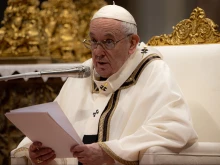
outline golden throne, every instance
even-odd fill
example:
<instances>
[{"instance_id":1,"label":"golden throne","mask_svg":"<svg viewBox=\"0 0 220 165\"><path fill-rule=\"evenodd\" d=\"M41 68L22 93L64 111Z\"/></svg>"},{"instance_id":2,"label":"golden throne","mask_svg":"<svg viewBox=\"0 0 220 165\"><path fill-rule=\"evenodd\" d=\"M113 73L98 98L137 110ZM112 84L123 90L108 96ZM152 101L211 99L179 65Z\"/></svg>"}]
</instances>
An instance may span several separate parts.
<instances>
[{"instance_id":1,"label":"golden throne","mask_svg":"<svg viewBox=\"0 0 220 165\"><path fill-rule=\"evenodd\" d=\"M171 34L152 37L148 42L147 45L151 46L158 50L162 54L163 58L168 64L181 88L190 108L194 127L198 135L198 142L191 146L184 149L180 152L176 152L171 149L169 149L157 146L150 148L140 154L140 164L148 165L163 164L170 164L174 165L179 164L196 165L194 164L207 165L211 164L220 165L220 33L217 29L217 25L213 21L206 17L203 9L197 7L191 14L190 18L183 20L177 24Z\"/></svg>"}]
</instances>

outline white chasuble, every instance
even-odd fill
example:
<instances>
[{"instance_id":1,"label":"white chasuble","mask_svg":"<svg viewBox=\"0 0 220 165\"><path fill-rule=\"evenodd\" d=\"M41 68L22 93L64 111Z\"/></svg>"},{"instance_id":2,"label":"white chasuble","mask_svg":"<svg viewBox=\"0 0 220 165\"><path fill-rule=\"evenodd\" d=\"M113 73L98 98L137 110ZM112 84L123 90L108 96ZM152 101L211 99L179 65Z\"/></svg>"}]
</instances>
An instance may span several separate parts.
<instances>
[{"instance_id":1,"label":"white chasuble","mask_svg":"<svg viewBox=\"0 0 220 165\"><path fill-rule=\"evenodd\" d=\"M93 71L92 76L88 78L80 79L68 78L56 100L66 115L81 138L85 135L98 135L98 143L107 154L114 158L117 164L138 164L139 152L147 149L152 146L162 146L177 150L182 148L186 145L196 141L197 136L193 128L189 110L187 105L178 86L173 78L170 70L166 63L161 58L157 51L156 51L142 43L137 46L136 52L132 54L118 72L111 76L106 80L100 81L99 76L93 68L91 60L86 61L84 65L90 66ZM52 162L62 163L61 160L69 165L77 164L76 158L57 159ZM30 143L26 137L21 143L15 151L21 147Z\"/></svg>"}]
</instances>

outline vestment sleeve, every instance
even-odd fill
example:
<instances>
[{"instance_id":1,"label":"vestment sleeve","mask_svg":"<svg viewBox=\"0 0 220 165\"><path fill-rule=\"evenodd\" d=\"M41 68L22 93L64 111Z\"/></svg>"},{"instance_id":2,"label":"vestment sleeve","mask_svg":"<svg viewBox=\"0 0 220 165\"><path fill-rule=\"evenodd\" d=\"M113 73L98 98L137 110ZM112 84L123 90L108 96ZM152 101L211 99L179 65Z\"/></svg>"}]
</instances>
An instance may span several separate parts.
<instances>
[{"instance_id":1,"label":"vestment sleeve","mask_svg":"<svg viewBox=\"0 0 220 165\"><path fill-rule=\"evenodd\" d=\"M32 143L32 141L27 137L25 137L14 150L11 151L11 157L15 158L14 159L23 157L28 159L29 160L25 162L28 163L24 165L35 165L31 160L29 156L29 148ZM55 159L51 161L48 165L65 165L67 161L67 160L67 158L55 158ZM75 158L70 158L68 161L69 162L73 164L77 164L76 163L77 162ZM20 165L22 165L18 162L20 161L14 161L13 164ZM74 163L72 163L73 161Z\"/></svg>"}]
</instances>

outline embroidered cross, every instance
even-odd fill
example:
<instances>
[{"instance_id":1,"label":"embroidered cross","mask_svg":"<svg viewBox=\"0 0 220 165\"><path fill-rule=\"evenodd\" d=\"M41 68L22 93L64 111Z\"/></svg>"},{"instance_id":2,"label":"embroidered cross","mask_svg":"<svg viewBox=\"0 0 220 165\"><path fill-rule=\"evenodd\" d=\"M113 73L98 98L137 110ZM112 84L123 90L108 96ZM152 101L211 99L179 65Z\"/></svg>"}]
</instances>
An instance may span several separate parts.
<instances>
[{"instance_id":1,"label":"embroidered cross","mask_svg":"<svg viewBox=\"0 0 220 165\"><path fill-rule=\"evenodd\" d=\"M146 54L148 50L147 47L143 47L145 48L141 49L141 53Z\"/></svg>"},{"instance_id":2,"label":"embroidered cross","mask_svg":"<svg viewBox=\"0 0 220 165\"><path fill-rule=\"evenodd\" d=\"M104 91L108 90L107 89L107 87L106 87L102 85L101 84L100 89L102 89Z\"/></svg>"},{"instance_id":3,"label":"embroidered cross","mask_svg":"<svg viewBox=\"0 0 220 165\"><path fill-rule=\"evenodd\" d=\"M108 83L104 83L106 84L100 86L100 88L101 90L106 91L107 89Z\"/></svg>"},{"instance_id":4,"label":"embroidered cross","mask_svg":"<svg viewBox=\"0 0 220 165\"><path fill-rule=\"evenodd\" d=\"M98 115L99 111L98 109L94 112L93 113L93 117L95 117L97 113Z\"/></svg>"}]
</instances>

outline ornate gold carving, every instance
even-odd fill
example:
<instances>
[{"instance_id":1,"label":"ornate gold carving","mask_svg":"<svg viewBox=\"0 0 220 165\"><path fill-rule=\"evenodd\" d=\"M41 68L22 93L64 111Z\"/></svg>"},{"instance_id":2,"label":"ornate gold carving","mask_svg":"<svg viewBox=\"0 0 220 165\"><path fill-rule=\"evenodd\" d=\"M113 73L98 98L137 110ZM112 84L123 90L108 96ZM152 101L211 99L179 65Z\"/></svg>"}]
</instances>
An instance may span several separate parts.
<instances>
[{"instance_id":1,"label":"ornate gold carving","mask_svg":"<svg viewBox=\"0 0 220 165\"><path fill-rule=\"evenodd\" d=\"M47 44L47 39L42 28L42 22L39 16L39 9L37 8L39 4L39 0L8 0L8 6L4 13L4 19L2 22L4 27L0 29L0 44L1 42L0 51L0 57L9 57L30 56L48 56L49 54Z\"/></svg>"},{"instance_id":2,"label":"ornate gold carving","mask_svg":"<svg viewBox=\"0 0 220 165\"><path fill-rule=\"evenodd\" d=\"M201 44L216 43L220 42L220 33L217 29L218 25L214 23L211 19L207 18L206 17L204 10L198 7L191 12L191 14L189 19L185 19L181 21L174 27L172 28L174 29L172 33L167 35L168 34L166 34L159 36L155 36L150 39L147 44L151 46L164 45L172 45L193 44Z\"/></svg>"},{"instance_id":3,"label":"ornate gold carving","mask_svg":"<svg viewBox=\"0 0 220 165\"><path fill-rule=\"evenodd\" d=\"M75 62L73 61L81 62L91 57L90 51L83 46L82 42L85 37L87 37L90 20L95 11L107 4L104 0L99 1L95 0L52 0L44 1L41 6L41 11L39 8L39 0L8 0L8 6L5 11L3 26L0 30L0 58L7 57L38 57L47 56L52 58L54 62Z\"/></svg>"},{"instance_id":4,"label":"ornate gold carving","mask_svg":"<svg viewBox=\"0 0 220 165\"><path fill-rule=\"evenodd\" d=\"M77 42L76 36L78 29L78 16L77 14L75 5L72 0L50 0L43 2L41 6L42 9L40 13L43 21L43 26L47 35L48 35L49 48L51 55L52 58L57 61L61 61L61 60L65 62L71 61L78 61L75 57L74 48L75 42Z\"/></svg>"},{"instance_id":5,"label":"ornate gold carving","mask_svg":"<svg viewBox=\"0 0 220 165\"><path fill-rule=\"evenodd\" d=\"M88 31L90 20L94 12L102 6L106 5L106 2L104 0L100 1L94 0L73 0L75 1L69 0L49 0L42 3L41 8L42 8L41 12L41 16L43 20L43 26L48 36L49 47L52 58L56 61L61 62L61 61L68 62L79 61L81 62L87 60L91 55L90 51L84 47L82 43L83 39L88 35Z\"/></svg>"}]
</instances>

